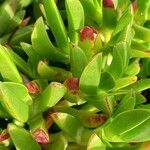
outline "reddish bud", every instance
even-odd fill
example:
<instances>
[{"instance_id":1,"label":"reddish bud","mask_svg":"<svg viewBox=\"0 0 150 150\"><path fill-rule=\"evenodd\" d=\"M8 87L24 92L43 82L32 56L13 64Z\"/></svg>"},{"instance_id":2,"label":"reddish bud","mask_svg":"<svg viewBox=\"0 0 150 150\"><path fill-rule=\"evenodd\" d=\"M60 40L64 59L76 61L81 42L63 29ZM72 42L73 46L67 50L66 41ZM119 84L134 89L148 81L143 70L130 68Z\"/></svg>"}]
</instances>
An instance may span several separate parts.
<instances>
[{"instance_id":1,"label":"reddish bud","mask_svg":"<svg viewBox=\"0 0 150 150\"><path fill-rule=\"evenodd\" d=\"M137 9L137 1L135 0L132 2L133 11L135 12Z\"/></svg>"},{"instance_id":2,"label":"reddish bud","mask_svg":"<svg viewBox=\"0 0 150 150\"><path fill-rule=\"evenodd\" d=\"M97 31L93 28L86 26L82 29L81 28L80 35L80 39L81 41L88 40L94 40L96 35L97 35Z\"/></svg>"},{"instance_id":3,"label":"reddish bud","mask_svg":"<svg viewBox=\"0 0 150 150\"><path fill-rule=\"evenodd\" d=\"M36 94L40 92L39 86L34 82L33 81L28 83L27 82L26 86L29 92L33 94Z\"/></svg>"},{"instance_id":4,"label":"reddish bud","mask_svg":"<svg viewBox=\"0 0 150 150\"><path fill-rule=\"evenodd\" d=\"M103 0L103 5L106 9L107 7L110 8L114 8L113 0Z\"/></svg>"},{"instance_id":5,"label":"reddish bud","mask_svg":"<svg viewBox=\"0 0 150 150\"><path fill-rule=\"evenodd\" d=\"M143 52L150 53L150 50L146 50Z\"/></svg>"},{"instance_id":6,"label":"reddish bud","mask_svg":"<svg viewBox=\"0 0 150 150\"><path fill-rule=\"evenodd\" d=\"M99 126L104 123L107 119L107 116L103 114L95 114L97 115L91 115L86 117L88 118L84 117L86 118L85 122L86 120L86 125L89 127L93 127L94 128Z\"/></svg>"},{"instance_id":7,"label":"reddish bud","mask_svg":"<svg viewBox=\"0 0 150 150\"><path fill-rule=\"evenodd\" d=\"M47 133L41 128L37 128L39 129L34 130L32 133L33 138L40 144L48 144L49 142L49 137Z\"/></svg>"},{"instance_id":8,"label":"reddish bud","mask_svg":"<svg viewBox=\"0 0 150 150\"><path fill-rule=\"evenodd\" d=\"M65 82L65 84L69 90L70 90L72 94L77 94L79 89L79 79L78 78L70 77L72 78L68 78Z\"/></svg>"},{"instance_id":9,"label":"reddish bud","mask_svg":"<svg viewBox=\"0 0 150 150\"><path fill-rule=\"evenodd\" d=\"M5 130L4 129L0 135L0 142L1 142L8 139L9 137L9 135L6 129Z\"/></svg>"}]
</instances>

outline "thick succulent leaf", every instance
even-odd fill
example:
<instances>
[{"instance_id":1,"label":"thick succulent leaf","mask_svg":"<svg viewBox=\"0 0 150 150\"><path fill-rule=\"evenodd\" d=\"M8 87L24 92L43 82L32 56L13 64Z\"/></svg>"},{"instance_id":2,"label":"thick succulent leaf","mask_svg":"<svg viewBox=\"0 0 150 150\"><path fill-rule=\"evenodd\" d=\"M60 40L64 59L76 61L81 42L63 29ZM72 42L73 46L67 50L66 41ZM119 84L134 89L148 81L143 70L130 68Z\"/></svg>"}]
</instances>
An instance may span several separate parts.
<instances>
[{"instance_id":1,"label":"thick succulent leaf","mask_svg":"<svg viewBox=\"0 0 150 150\"><path fill-rule=\"evenodd\" d=\"M94 133L90 138L87 146L87 150L106 150L106 146L98 136Z\"/></svg>"},{"instance_id":2,"label":"thick succulent leaf","mask_svg":"<svg viewBox=\"0 0 150 150\"><path fill-rule=\"evenodd\" d=\"M113 28L116 26L117 22L117 14L115 10L110 8L103 8L103 25L104 27Z\"/></svg>"},{"instance_id":3,"label":"thick succulent leaf","mask_svg":"<svg viewBox=\"0 0 150 150\"><path fill-rule=\"evenodd\" d=\"M66 55L62 53L57 49L54 46L51 42L46 32L46 30L42 17L41 17L36 21L32 34L31 39L34 50L42 57L45 57L50 59L51 60L55 61L66 62L68 58L67 57Z\"/></svg>"},{"instance_id":4,"label":"thick succulent leaf","mask_svg":"<svg viewBox=\"0 0 150 150\"><path fill-rule=\"evenodd\" d=\"M75 46L71 48L70 58L71 62L71 71L73 75L73 77L78 77L78 79L81 75L87 63L87 58L83 50L79 47L77 46Z\"/></svg>"},{"instance_id":5,"label":"thick succulent leaf","mask_svg":"<svg viewBox=\"0 0 150 150\"><path fill-rule=\"evenodd\" d=\"M127 76L129 77L124 77L117 80L116 79L116 84L113 90L115 91L126 87L130 85L131 84L135 83L137 80L137 76Z\"/></svg>"},{"instance_id":6,"label":"thick succulent leaf","mask_svg":"<svg viewBox=\"0 0 150 150\"><path fill-rule=\"evenodd\" d=\"M137 91L143 91L150 88L150 79L146 78L148 79L139 80L133 84L125 88L127 89L131 89Z\"/></svg>"},{"instance_id":7,"label":"thick succulent leaf","mask_svg":"<svg viewBox=\"0 0 150 150\"><path fill-rule=\"evenodd\" d=\"M132 17L132 15L129 9L127 9L123 15L122 15L118 21L116 28L113 33L113 36L117 35L117 34L123 30L131 21Z\"/></svg>"},{"instance_id":8,"label":"thick succulent leaf","mask_svg":"<svg viewBox=\"0 0 150 150\"><path fill-rule=\"evenodd\" d=\"M146 58L148 59L143 59L141 62L141 74L145 76L150 76L150 68L149 70L150 66L150 58Z\"/></svg>"},{"instance_id":9,"label":"thick succulent leaf","mask_svg":"<svg viewBox=\"0 0 150 150\"><path fill-rule=\"evenodd\" d=\"M40 78L45 79L52 81L60 81L60 82L64 81L68 78L72 76L71 72L65 70L61 68L50 66L49 66L45 63L42 61L40 61L37 67L38 75L39 73Z\"/></svg>"},{"instance_id":10,"label":"thick succulent leaf","mask_svg":"<svg viewBox=\"0 0 150 150\"><path fill-rule=\"evenodd\" d=\"M0 10L0 21L1 19L0 26L0 36L5 33L6 30L7 32L7 26L9 25L9 21L14 17L14 12L9 3L7 2L9 1L5 2L1 5Z\"/></svg>"},{"instance_id":11,"label":"thick succulent leaf","mask_svg":"<svg viewBox=\"0 0 150 150\"><path fill-rule=\"evenodd\" d=\"M129 25L128 25L123 29L119 35L117 42L127 42L130 46L133 39L134 35L134 30L130 27L132 27L130 23Z\"/></svg>"},{"instance_id":12,"label":"thick succulent leaf","mask_svg":"<svg viewBox=\"0 0 150 150\"><path fill-rule=\"evenodd\" d=\"M59 135L61 136L57 136L54 140L53 143L49 145L49 149L53 150L57 150L55 149L60 150L66 150L66 149L68 145L68 143L66 139L63 135Z\"/></svg>"},{"instance_id":13,"label":"thick succulent leaf","mask_svg":"<svg viewBox=\"0 0 150 150\"><path fill-rule=\"evenodd\" d=\"M131 63L127 66L126 72L125 70L125 74L129 76L133 76L137 75L140 71L140 64L136 61L135 61Z\"/></svg>"},{"instance_id":14,"label":"thick succulent leaf","mask_svg":"<svg viewBox=\"0 0 150 150\"><path fill-rule=\"evenodd\" d=\"M142 24L143 25L145 21L149 19L150 1L148 0L143 0L145 1L141 0L137 0L137 9L138 7L136 14L135 13L135 18L138 23L138 24Z\"/></svg>"},{"instance_id":15,"label":"thick succulent leaf","mask_svg":"<svg viewBox=\"0 0 150 150\"><path fill-rule=\"evenodd\" d=\"M37 105L36 111L40 112L38 111L42 112L46 110L51 107L52 107L65 95L67 90L65 86L63 84L56 82L51 82L47 88L36 98L37 104Z\"/></svg>"},{"instance_id":16,"label":"thick succulent leaf","mask_svg":"<svg viewBox=\"0 0 150 150\"><path fill-rule=\"evenodd\" d=\"M150 53L146 51L135 50L131 50L131 58L150 58Z\"/></svg>"},{"instance_id":17,"label":"thick succulent leaf","mask_svg":"<svg viewBox=\"0 0 150 150\"><path fill-rule=\"evenodd\" d=\"M13 124L9 124L8 127L8 131L11 138L17 150L26 150L28 146L28 150L41 150L41 148L40 147L32 137L30 133L23 128L21 127L19 127Z\"/></svg>"},{"instance_id":18,"label":"thick succulent leaf","mask_svg":"<svg viewBox=\"0 0 150 150\"><path fill-rule=\"evenodd\" d=\"M116 115L124 111L131 110L133 110L135 106L136 100L133 92L132 91L128 93L122 98L122 99L118 106L117 107L116 112L115 110L115 115Z\"/></svg>"},{"instance_id":19,"label":"thick succulent leaf","mask_svg":"<svg viewBox=\"0 0 150 150\"><path fill-rule=\"evenodd\" d=\"M29 102L31 101L30 97L27 92L27 89L23 86L19 84L15 83L7 82L1 82L0 85L0 101L2 105L11 116L17 120L22 122L26 122L28 120L29 106L26 104L27 100ZM17 94L16 92L17 90Z\"/></svg>"},{"instance_id":20,"label":"thick succulent leaf","mask_svg":"<svg viewBox=\"0 0 150 150\"><path fill-rule=\"evenodd\" d=\"M146 50L150 48L149 42L142 41L138 39L133 39L131 43L131 48L137 50L143 50L141 51Z\"/></svg>"},{"instance_id":21,"label":"thick succulent leaf","mask_svg":"<svg viewBox=\"0 0 150 150\"><path fill-rule=\"evenodd\" d=\"M135 24L134 27L135 33L135 37L145 41L150 42L150 35L149 37L150 33L150 29L140 26Z\"/></svg>"},{"instance_id":22,"label":"thick succulent leaf","mask_svg":"<svg viewBox=\"0 0 150 150\"><path fill-rule=\"evenodd\" d=\"M11 116L9 114L4 108L1 104L0 102L0 118L10 118Z\"/></svg>"},{"instance_id":23,"label":"thick succulent leaf","mask_svg":"<svg viewBox=\"0 0 150 150\"><path fill-rule=\"evenodd\" d=\"M98 89L100 81L101 74L102 60L102 54L100 53L96 55L88 64L83 71L82 75L81 76L79 84L80 88L80 90L86 93L96 93Z\"/></svg>"},{"instance_id":24,"label":"thick succulent leaf","mask_svg":"<svg viewBox=\"0 0 150 150\"><path fill-rule=\"evenodd\" d=\"M32 76L32 78L35 78L37 75L37 65L40 59L41 59L41 55L40 57L39 54L34 50L32 45L22 42L21 44L20 44L25 53L28 55L28 62L30 69L31 67L30 71L31 69L30 73Z\"/></svg>"},{"instance_id":25,"label":"thick succulent leaf","mask_svg":"<svg viewBox=\"0 0 150 150\"><path fill-rule=\"evenodd\" d=\"M33 25L28 25L30 26L26 26L18 29L13 36L10 42L11 45L19 45L21 41L22 42L23 41L29 43L31 42L31 34L33 29Z\"/></svg>"},{"instance_id":26,"label":"thick succulent leaf","mask_svg":"<svg viewBox=\"0 0 150 150\"><path fill-rule=\"evenodd\" d=\"M115 87L115 82L113 78L110 73L106 72L103 72L101 75L100 83L99 88L105 91L109 91L109 90L113 89L114 85Z\"/></svg>"},{"instance_id":27,"label":"thick succulent leaf","mask_svg":"<svg viewBox=\"0 0 150 150\"><path fill-rule=\"evenodd\" d=\"M119 43L114 47L113 52L113 59L111 64L108 69L108 72L112 75L114 79L117 79L123 75L124 71L128 64L129 58L129 47L127 43L123 42L121 43Z\"/></svg>"},{"instance_id":28,"label":"thick succulent leaf","mask_svg":"<svg viewBox=\"0 0 150 150\"><path fill-rule=\"evenodd\" d=\"M19 5L22 9L23 8L29 5L32 1L33 0L21 0L19 1Z\"/></svg>"},{"instance_id":29,"label":"thick succulent leaf","mask_svg":"<svg viewBox=\"0 0 150 150\"><path fill-rule=\"evenodd\" d=\"M9 50L8 52L10 56L11 60L13 60L14 63L22 73L24 73L29 76L32 77L32 73L30 72L32 72L28 63L25 62L24 59L23 59L16 53L12 50Z\"/></svg>"},{"instance_id":30,"label":"thick succulent leaf","mask_svg":"<svg viewBox=\"0 0 150 150\"><path fill-rule=\"evenodd\" d=\"M150 140L150 132L149 128L150 124L150 111L146 109L136 109L134 110L126 111L122 113L121 113L111 120L113 121L105 127L104 127L103 131L105 136L106 136L107 140L111 142L142 142ZM119 125L123 125L124 126L121 126ZM117 127L119 126L119 128Z\"/></svg>"},{"instance_id":31,"label":"thick succulent leaf","mask_svg":"<svg viewBox=\"0 0 150 150\"><path fill-rule=\"evenodd\" d=\"M58 107L58 110L64 113L67 113L73 116L77 119L78 119L81 124L85 127L90 128L94 128L98 127L104 123L107 119L107 116L104 114L100 113L98 114L86 111L81 110L83 109L79 110L75 110L77 109L66 107L68 108L61 108L59 109Z\"/></svg>"},{"instance_id":32,"label":"thick succulent leaf","mask_svg":"<svg viewBox=\"0 0 150 150\"><path fill-rule=\"evenodd\" d=\"M138 91L136 94L135 92L136 101L136 105L142 104L146 102L147 101L146 97L143 97L145 96L140 93Z\"/></svg>"},{"instance_id":33,"label":"thick succulent leaf","mask_svg":"<svg viewBox=\"0 0 150 150\"><path fill-rule=\"evenodd\" d=\"M43 4L45 12L46 18L46 19L55 38L58 46L62 51L63 53L68 54L69 54L69 44L67 35L66 30L64 24L57 7L56 4L55 0L43 0ZM53 17L53 22L52 20Z\"/></svg>"},{"instance_id":34,"label":"thick succulent leaf","mask_svg":"<svg viewBox=\"0 0 150 150\"><path fill-rule=\"evenodd\" d=\"M21 83L22 81L22 80L21 76L20 76L18 71L16 67L12 61L7 53L8 49L7 49L4 47L0 45L0 72L4 80L10 81L17 82Z\"/></svg>"},{"instance_id":35,"label":"thick succulent leaf","mask_svg":"<svg viewBox=\"0 0 150 150\"><path fill-rule=\"evenodd\" d=\"M17 12L14 16L9 22L8 26L7 27L7 31L6 29L5 33L9 33L11 31L21 24L22 21L25 15L25 10L21 10Z\"/></svg>"},{"instance_id":36,"label":"thick succulent leaf","mask_svg":"<svg viewBox=\"0 0 150 150\"><path fill-rule=\"evenodd\" d=\"M57 112L56 112L51 115L51 116L54 121L59 127L62 131L74 140L79 144L82 145L86 145L88 141L88 140L91 135L93 131L94 130L91 130L84 128L76 118L71 115L65 113Z\"/></svg>"},{"instance_id":37,"label":"thick succulent leaf","mask_svg":"<svg viewBox=\"0 0 150 150\"><path fill-rule=\"evenodd\" d=\"M78 42L78 32L82 27L83 29L84 23L84 11L82 6L80 2L81 1L73 0L66 0L65 3L66 9L68 20L68 31L69 37L71 42L76 43Z\"/></svg>"},{"instance_id":38,"label":"thick succulent leaf","mask_svg":"<svg viewBox=\"0 0 150 150\"><path fill-rule=\"evenodd\" d=\"M100 26L101 26L102 22L102 0L100 0L100 2L96 0L80 0L80 2L81 2L84 9L86 15L88 16Z\"/></svg>"}]
</instances>

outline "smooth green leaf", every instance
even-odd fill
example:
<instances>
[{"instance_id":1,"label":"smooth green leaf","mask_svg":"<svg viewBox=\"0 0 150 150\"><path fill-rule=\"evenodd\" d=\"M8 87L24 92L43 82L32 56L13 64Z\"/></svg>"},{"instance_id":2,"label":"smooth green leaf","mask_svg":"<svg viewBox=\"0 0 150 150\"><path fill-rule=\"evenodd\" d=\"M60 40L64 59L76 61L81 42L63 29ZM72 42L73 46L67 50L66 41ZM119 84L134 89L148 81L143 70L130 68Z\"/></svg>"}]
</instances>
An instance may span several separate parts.
<instances>
[{"instance_id":1,"label":"smooth green leaf","mask_svg":"<svg viewBox=\"0 0 150 150\"><path fill-rule=\"evenodd\" d=\"M25 103L29 101L31 101L30 97L27 92L27 89L21 85L16 83L6 82L1 82L0 85L0 101L2 105L11 116L19 121L24 122L25 122L28 120L29 106ZM17 94L16 92L17 90Z\"/></svg>"},{"instance_id":2,"label":"smooth green leaf","mask_svg":"<svg viewBox=\"0 0 150 150\"><path fill-rule=\"evenodd\" d=\"M31 36L31 40L32 42L33 48L37 53L38 54L42 57L47 58L54 61L64 62L68 61L68 56L62 53L53 45L48 36L46 32L46 28L43 21L42 17L40 17L36 22Z\"/></svg>"},{"instance_id":3,"label":"smooth green leaf","mask_svg":"<svg viewBox=\"0 0 150 150\"><path fill-rule=\"evenodd\" d=\"M0 46L0 72L4 80L8 81L12 81L21 83L22 81L22 79L16 67L12 61L7 53L8 49L7 49L1 45Z\"/></svg>"},{"instance_id":4,"label":"smooth green leaf","mask_svg":"<svg viewBox=\"0 0 150 150\"><path fill-rule=\"evenodd\" d=\"M135 33L135 37L145 41L150 42L150 35L149 37L150 33L150 29L140 26L136 24L132 27L134 27Z\"/></svg>"},{"instance_id":5,"label":"smooth green leaf","mask_svg":"<svg viewBox=\"0 0 150 150\"><path fill-rule=\"evenodd\" d=\"M110 73L106 72L103 72L101 75L100 83L99 88L105 91L109 91L110 90L115 86L115 82L113 78Z\"/></svg>"},{"instance_id":6,"label":"smooth green leaf","mask_svg":"<svg viewBox=\"0 0 150 150\"><path fill-rule=\"evenodd\" d=\"M80 0L80 2L81 2L84 9L86 15L90 17L92 20L98 24L98 26L101 26L102 22L102 1L100 0L101 1L93 0Z\"/></svg>"},{"instance_id":7,"label":"smooth green leaf","mask_svg":"<svg viewBox=\"0 0 150 150\"><path fill-rule=\"evenodd\" d=\"M66 9L68 20L68 32L70 39L71 42L76 43L78 42L78 31L82 28L84 27L84 11L82 6L79 0L66 0L65 3Z\"/></svg>"},{"instance_id":8,"label":"smooth green leaf","mask_svg":"<svg viewBox=\"0 0 150 150\"><path fill-rule=\"evenodd\" d=\"M84 128L76 118L71 115L65 113L57 112L56 112L51 115L51 116L54 121L65 134L66 134L71 138L76 141L76 143L80 144L81 145L86 145L88 141L88 140L91 135L93 131L88 129Z\"/></svg>"},{"instance_id":9,"label":"smooth green leaf","mask_svg":"<svg viewBox=\"0 0 150 150\"><path fill-rule=\"evenodd\" d=\"M71 72L65 70L61 68L50 66L49 66L45 63L42 61L41 60L38 64L37 69L38 73L40 77L40 78L45 79L47 79L51 81L61 81L61 82L66 80L68 78L72 76Z\"/></svg>"},{"instance_id":10,"label":"smooth green leaf","mask_svg":"<svg viewBox=\"0 0 150 150\"><path fill-rule=\"evenodd\" d=\"M74 77L80 77L87 63L87 58L84 52L80 47L76 46L74 47L73 45L73 48L71 48L70 58L71 62L71 71Z\"/></svg>"},{"instance_id":11,"label":"smooth green leaf","mask_svg":"<svg viewBox=\"0 0 150 150\"><path fill-rule=\"evenodd\" d=\"M122 98L122 99L118 106L117 107L116 112L115 110L115 115L120 113L124 111L131 110L133 110L135 106L136 100L133 92L132 91L128 93Z\"/></svg>"},{"instance_id":12,"label":"smooth green leaf","mask_svg":"<svg viewBox=\"0 0 150 150\"><path fill-rule=\"evenodd\" d=\"M26 150L28 147L28 150L41 150L40 146L36 142L32 137L30 133L26 130L23 128L17 126L13 124L9 124L8 127L8 131L13 142L17 150Z\"/></svg>"},{"instance_id":13,"label":"smooth green leaf","mask_svg":"<svg viewBox=\"0 0 150 150\"><path fill-rule=\"evenodd\" d=\"M131 58L150 58L150 53L138 50L133 50L132 48L131 53Z\"/></svg>"},{"instance_id":14,"label":"smooth green leaf","mask_svg":"<svg viewBox=\"0 0 150 150\"><path fill-rule=\"evenodd\" d=\"M123 42L121 43L119 43L114 47L113 52L113 59L110 66L109 65L108 72L115 78L113 79L117 79L123 75L124 71L126 68L128 64L129 58L129 47L127 43Z\"/></svg>"},{"instance_id":15,"label":"smooth green leaf","mask_svg":"<svg viewBox=\"0 0 150 150\"><path fill-rule=\"evenodd\" d=\"M90 138L87 146L87 150L106 150L106 146L98 136L94 133Z\"/></svg>"},{"instance_id":16,"label":"smooth green leaf","mask_svg":"<svg viewBox=\"0 0 150 150\"><path fill-rule=\"evenodd\" d=\"M47 88L36 98L37 104L37 106L36 111L41 112L42 112L48 109L49 108L54 106L57 102L61 100L61 98L65 95L67 90L65 86L63 84L56 82L51 82Z\"/></svg>"},{"instance_id":17,"label":"smooth green leaf","mask_svg":"<svg viewBox=\"0 0 150 150\"><path fill-rule=\"evenodd\" d=\"M146 109L136 109L134 110L126 111L118 115L103 129L104 134L107 140L111 142L142 142L150 140L150 132L149 128L150 124L150 111Z\"/></svg>"},{"instance_id":18,"label":"smooth green leaf","mask_svg":"<svg viewBox=\"0 0 150 150\"><path fill-rule=\"evenodd\" d=\"M55 0L43 0L43 4L45 12L46 18L46 19L51 30L56 40L58 46L62 51L65 54L69 54L69 44L67 35L66 30L64 24L57 7L56 4Z\"/></svg>"},{"instance_id":19,"label":"smooth green leaf","mask_svg":"<svg viewBox=\"0 0 150 150\"><path fill-rule=\"evenodd\" d=\"M22 42L23 41L29 43L31 42L31 34L33 29L33 25L29 25L18 29L13 36L10 42L10 44L15 45L19 45L21 41Z\"/></svg>"},{"instance_id":20,"label":"smooth green leaf","mask_svg":"<svg viewBox=\"0 0 150 150\"><path fill-rule=\"evenodd\" d=\"M127 76L129 77L124 77L117 80L116 79L116 84L113 90L115 90L115 91L126 87L130 85L131 84L135 83L137 80L137 76Z\"/></svg>"},{"instance_id":21,"label":"smooth green leaf","mask_svg":"<svg viewBox=\"0 0 150 150\"><path fill-rule=\"evenodd\" d=\"M102 54L100 53L96 55L87 65L83 71L82 75L81 76L79 84L80 88L80 90L86 93L95 93L97 92L100 81L101 74L102 60Z\"/></svg>"},{"instance_id":22,"label":"smooth green leaf","mask_svg":"<svg viewBox=\"0 0 150 150\"><path fill-rule=\"evenodd\" d=\"M146 78L148 79L139 80L133 84L125 88L130 90L131 89L135 91L140 91L138 92L143 91L150 88L150 79Z\"/></svg>"}]
</instances>

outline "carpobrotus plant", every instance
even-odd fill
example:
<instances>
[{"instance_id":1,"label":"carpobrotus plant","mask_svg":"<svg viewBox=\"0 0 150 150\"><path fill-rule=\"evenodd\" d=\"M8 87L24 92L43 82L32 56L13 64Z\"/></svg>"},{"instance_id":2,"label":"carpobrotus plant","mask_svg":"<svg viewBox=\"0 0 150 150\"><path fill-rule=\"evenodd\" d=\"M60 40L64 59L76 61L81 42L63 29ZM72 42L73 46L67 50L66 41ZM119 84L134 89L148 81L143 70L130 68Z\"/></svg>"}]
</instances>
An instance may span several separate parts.
<instances>
[{"instance_id":1,"label":"carpobrotus plant","mask_svg":"<svg viewBox=\"0 0 150 150\"><path fill-rule=\"evenodd\" d=\"M23 0L8 0L0 2L0 84L0 150L59 150L148 150L150 146L150 105L149 103L150 75L150 1L148 0L77 0L45 0L41 1Z\"/></svg>"}]
</instances>

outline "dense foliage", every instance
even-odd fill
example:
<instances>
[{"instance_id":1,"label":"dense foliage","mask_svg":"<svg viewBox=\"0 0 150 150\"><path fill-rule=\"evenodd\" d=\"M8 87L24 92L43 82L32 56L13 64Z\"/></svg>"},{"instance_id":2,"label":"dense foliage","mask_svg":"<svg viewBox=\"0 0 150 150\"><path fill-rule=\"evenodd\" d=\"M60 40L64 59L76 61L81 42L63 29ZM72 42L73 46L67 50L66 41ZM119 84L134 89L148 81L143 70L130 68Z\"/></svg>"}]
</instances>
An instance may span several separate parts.
<instances>
[{"instance_id":1,"label":"dense foliage","mask_svg":"<svg viewBox=\"0 0 150 150\"><path fill-rule=\"evenodd\" d=\"M13 149L22 150L106 150L148 150L150 146L150 51L150 0L50 0L0 0L0 150L9 150Z\"/></svg>"}]
</instances>

